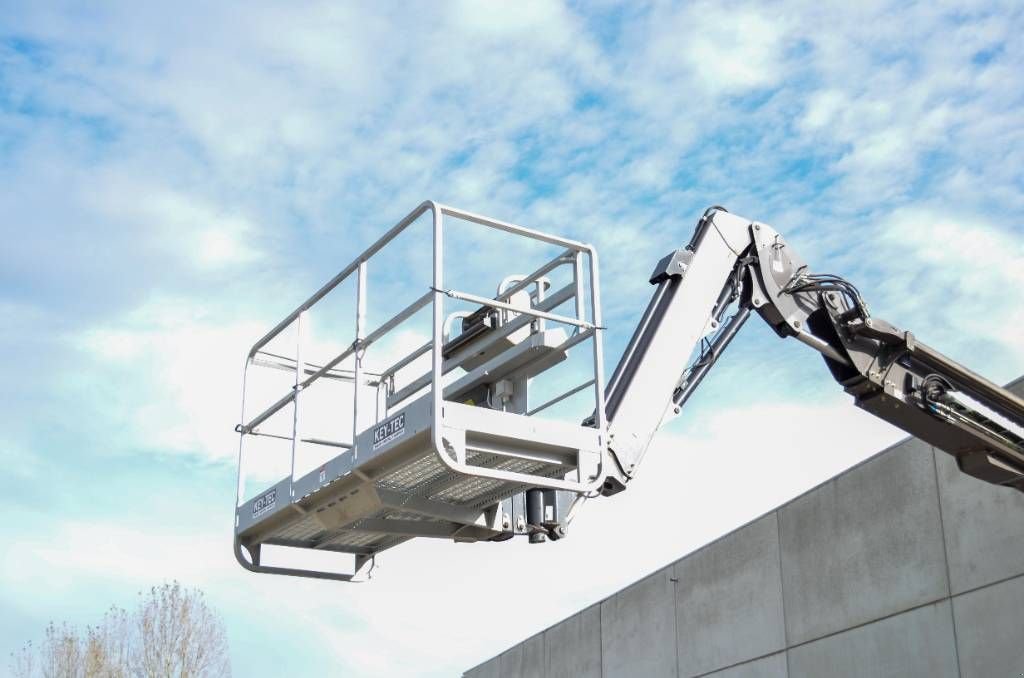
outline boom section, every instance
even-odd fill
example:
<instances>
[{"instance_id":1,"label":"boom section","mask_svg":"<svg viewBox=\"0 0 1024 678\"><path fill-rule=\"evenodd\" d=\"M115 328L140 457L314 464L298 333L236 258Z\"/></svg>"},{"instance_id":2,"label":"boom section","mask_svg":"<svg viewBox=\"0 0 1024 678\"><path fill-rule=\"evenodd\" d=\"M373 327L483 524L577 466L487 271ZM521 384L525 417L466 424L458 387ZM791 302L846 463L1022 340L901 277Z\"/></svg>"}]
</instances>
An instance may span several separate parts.
<instances>
[{"instance_id":1,"label":"boom section","mask_svg":"<svg viewBox=\"0 0 1024 678\"><path fill-rule=\"evenodd\" d=\"M658 428L681 409L754 310L781 337L792 337L821 353L834 379L853 397L856 405L955 457L961 471L991 483L1024 490L1024 400L918 341L913 335L871 315L857 288L837 275L813 274L778 232L766 225L712 207L702 217L688 246L662 258L651 277L655 292L610 382L605 397L611 456L618 466L603 483L603 494L619 492L631 478Z\"/></svg>"},{"instance_id":2,"label":"boom section","mask_svg":"<svg viewBox=\"0 0 1024 678\"><path fill-rule=\"evenodd\" d=\"M854 404L954 457L961 471L993 484L1009 486L1024 492L1024 400L917 340L913 334L872 315L856 287L837 275L812 273L777 232L762 224L754 224L749 275L751 304L780 337L792 336L821 352L834 379L854 398Z\"/></svg>"},{"instance_id":3,"label":"boom section","mask_svg":"<svg viewBox=\"0 0 1024 678\"><path fill-rule=\"evenodd\" d=\"M701 220L689 246L663 257L652 274L649 281L657 287L607 387L605 406L609 429L609 446L618 469L607 477L603 489L605 495L620 491L636 469L668 411L675 408L672 397L696 347L710 335L717 333L722 324L722 314L738 292L740 264L750 245L750 222L722 210L709 210Z\"/></svg>"}]
</instances>

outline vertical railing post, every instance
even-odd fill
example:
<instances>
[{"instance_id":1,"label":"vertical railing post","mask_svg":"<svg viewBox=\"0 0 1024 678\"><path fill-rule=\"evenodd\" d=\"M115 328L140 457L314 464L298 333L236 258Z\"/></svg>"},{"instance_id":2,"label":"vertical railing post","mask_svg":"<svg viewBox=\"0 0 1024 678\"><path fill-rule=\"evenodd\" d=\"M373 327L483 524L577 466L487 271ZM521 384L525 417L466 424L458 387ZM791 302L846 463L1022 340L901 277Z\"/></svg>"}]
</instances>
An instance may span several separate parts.
<instances>
[{"instance_id":1,"label":"vertical railing post","mask_svg":"<svg viewBox=\"0 0 1024 678\"><path fill-rule=\"evenodd\" d=\"M535 294L536 296L535 305L538 306L544 301L546 294L544 283L544 275L541 275L535 282ZM541 318L537 318L537 327L539 332L545 331L546 327L546 321Z\"/></svg>"},{"instance_id":2,"label":"vertical railing post","mask_svg":"<svg viewBox=\"0 0 1024 678\"><path fill-rule=\"evenodd\" d=\"M300 437L300 405L302 385L305 372L305 364L303 358L303 351L305 328L308 311L303 311L296 317L296 360L294 388L295 392L293 400L293 432L291 450L291 466L289 488L290 501L294 501L294 486L296 459Z\"/></svg>"},{"instance_id":3,"label":"vertical railing post","mask_svg":"<svg viewBox=\"0 0 1024 678\"><path fill-rule=\"evenodd\" d=\"M602 436L606 435L607 423L605 419L604 380L603 343L601 335L603 328L600 301L600 297L597 254L595 249L591 248L587 251L589 255L589 267L591 294L591 307L592 323L595 327L594 336L592 337L595 381L595 393L597 420L598 428Z\"/></svg>"},{"instance_id":4,"label":"vertical railing post","mask_svg":"<svg viewBox=\"0 0 1024 678\"><path fill-rule=\"evenodd\" d=\"M441 437L443 389L443 358L442 353L444 316L443 273L443 214L439 205L431 203L433 222L433 275L432 336L432 377L431 384L433 433L435 448L440 452L442 445Z\"/></svg>"},{"instance_id":5,"label":"vertical railing post","mask_svg":"<svg viewBox=\"0 0 1024 678\"><path fill-rule=\"evenodd\" d=\"M575 307L576 319L580 321L585 321L584 312L584 298L583 271L582 252L576 250L573 256L573 280L575 288Z\"/></svg>"},{"instance_id":6,"label":"vertical railing post","mask_svg":"<svg viewBox=\"0 0 1024 678\"><path fill-rule=\"evenodd\" d=\"M353 460L358 458L359 451L356 443L359 432L359 406L363 372L362 367L363 352L361 345L365 337L367 284L367 262L364 260L359 263L357 271L356 335L355 341L354 362L353 425L352 432L353 446L352 450Z\"/></svg>"},{"instance_id":7,"label":"vertical railing post","mask_svg":"<svg viewBox=\"0 0 1024 678\"><path fill-rule=\"evenodd\" d=\"M242 497L244 493L244 484L245 476L243 471L245 434L240 432L239 439L238 466L236 484L236 528L237 526L237 510L240 505ZM243 423L247 420L245 418L246 408L246 390L248 371L251 359L247 357L243 371L241 417L239 421Z\"/></svg>"}]
</instances>

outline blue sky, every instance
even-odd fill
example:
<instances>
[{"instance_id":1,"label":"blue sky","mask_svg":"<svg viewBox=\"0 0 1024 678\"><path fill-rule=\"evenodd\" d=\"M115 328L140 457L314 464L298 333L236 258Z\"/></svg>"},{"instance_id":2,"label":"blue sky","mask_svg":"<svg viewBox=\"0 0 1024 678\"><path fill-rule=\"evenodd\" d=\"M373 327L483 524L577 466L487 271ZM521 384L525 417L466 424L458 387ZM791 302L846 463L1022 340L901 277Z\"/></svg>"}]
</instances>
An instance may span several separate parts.
<instances>
[{"instance_id":1,"label":"blue sky","mask_svg":"<svg viewBox=\"0 0 1024 678\"><path fill-rule=\"evenodd\" d=\"M235 670L242 674L451 676L801 491L901 436L851 407L813 354L751 322L683 416L662 433L628 493L585 507L570 539L539 549L524 545L408 544L389 554L373 584L353 586L249 575L230 556L240 364L249 345L388 226L426 198L591 242L601 252L610 369L647 300L646 276L656 259L686 241L702 208L714 203L777 227L816 270L842 274L856 283L875 312L1000 383L1024 373L1024 17L1019 3L516 3L167 5L0 2L0 373L6 387L0 433L6 504L0 577L0 654L37 636L50 618L89 623L111 603L130 605L135 591L173 576L205 590L227 619ZM746 431L775 430L755 451Z\"/></svg>"}]
</instances>

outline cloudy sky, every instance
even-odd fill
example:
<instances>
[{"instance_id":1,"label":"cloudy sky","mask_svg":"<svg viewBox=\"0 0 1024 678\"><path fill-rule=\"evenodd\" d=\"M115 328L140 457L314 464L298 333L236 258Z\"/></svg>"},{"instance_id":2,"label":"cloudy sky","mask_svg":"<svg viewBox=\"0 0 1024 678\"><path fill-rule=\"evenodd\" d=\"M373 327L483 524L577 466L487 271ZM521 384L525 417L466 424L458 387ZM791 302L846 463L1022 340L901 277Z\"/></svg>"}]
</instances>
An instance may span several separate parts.
<instances>
[{"instance_id":1,"label":"cloudy sky","mask_svg":"<svg viewBox=\"0 0 1024 678\"><path fill-rule=\"evenodd\" d=\"M858 285L873 311L1000 383L1024 374L1024 15L1020 3L873 2L507 3L192 4L0 2L0 377L5 385L0 430L5 509L0 526L0 652L4 657L54 619L89 624L111 603L131 606L136 590L173 578L203 588L227 620L235 671L241 675L451 676L793 496L902 436L851 407L815 355L752 321L680 419L663 431L629 492L584 508L569 539L551 545L409 543L385 555L372 583L355 586L248 574L234 563L230 550L242 357L250 344L397 219L427 198L594 243L601 254L610 369L649 295L646 278L655 260L686 241L703 208L713 203L777 227L816 270L842 274Z\"/></svg>"}]
</instances>

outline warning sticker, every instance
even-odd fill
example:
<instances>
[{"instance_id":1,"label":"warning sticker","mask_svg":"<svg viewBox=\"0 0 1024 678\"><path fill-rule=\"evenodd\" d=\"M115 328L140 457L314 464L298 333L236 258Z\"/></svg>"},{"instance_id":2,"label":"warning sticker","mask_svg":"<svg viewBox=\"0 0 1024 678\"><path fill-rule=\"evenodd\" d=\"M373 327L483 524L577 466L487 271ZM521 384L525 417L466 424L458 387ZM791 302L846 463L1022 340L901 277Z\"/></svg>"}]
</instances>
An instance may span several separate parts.
<instances>
[{"instance_id":1,"label":"warning sticker","mask_svg":"<svg viewBox=\"0 0 1024 678\"><path fill-rule=\"evenodd\" d=\"M392 419L385 422L374 429L372 450L375 450L384 445L402 436L405 431L405 413L401 413Z\"/></svg>"}]
</instances>

